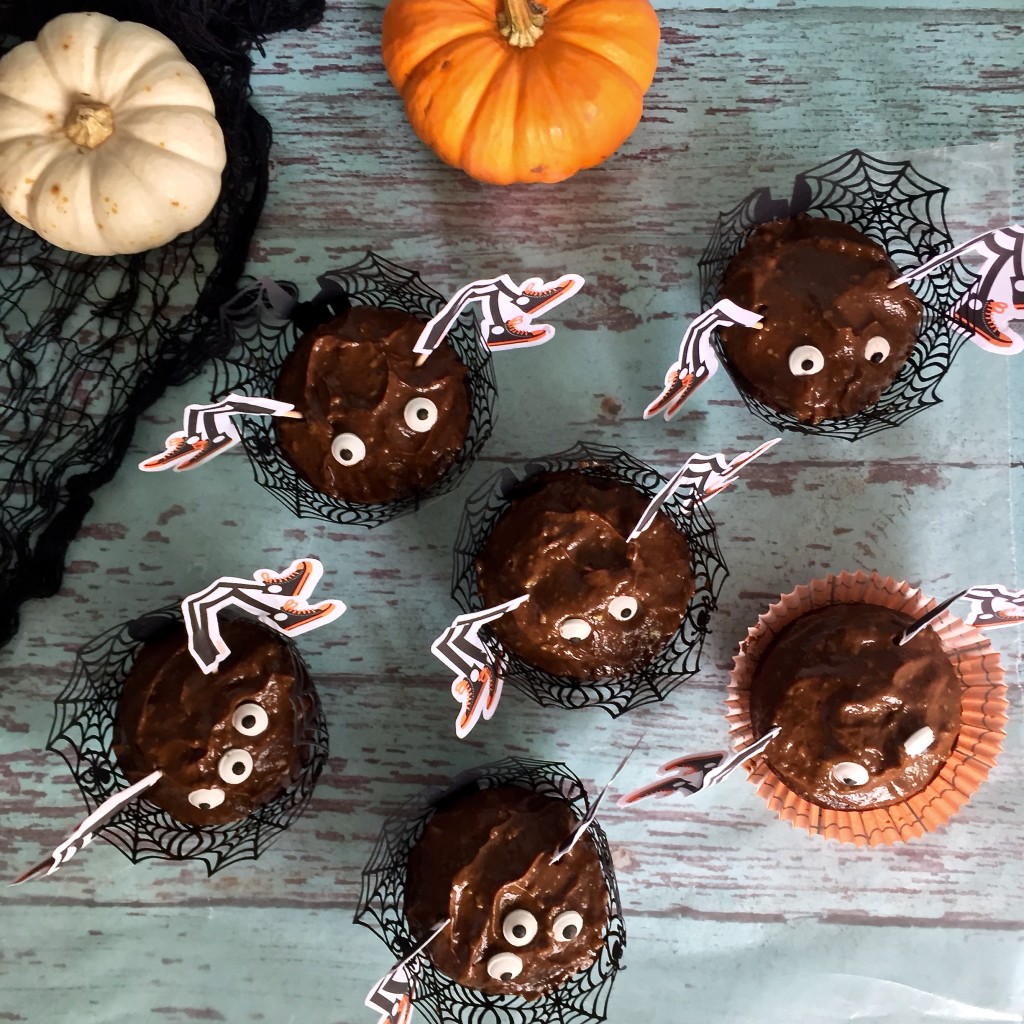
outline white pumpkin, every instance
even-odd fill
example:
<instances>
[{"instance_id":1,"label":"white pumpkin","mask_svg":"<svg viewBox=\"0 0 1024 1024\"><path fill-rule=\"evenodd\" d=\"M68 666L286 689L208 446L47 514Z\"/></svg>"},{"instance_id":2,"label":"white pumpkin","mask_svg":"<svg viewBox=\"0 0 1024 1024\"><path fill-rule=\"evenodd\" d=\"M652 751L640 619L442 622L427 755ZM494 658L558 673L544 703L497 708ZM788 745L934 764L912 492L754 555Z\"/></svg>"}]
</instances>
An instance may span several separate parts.
<instances>
[{"instance_id":1,"label":"white pumpkin","mask_svg":"<svg viewBox=\"0 0 1024 1024\"><path fill-rule=\"evenodd\" d=\"M91 255L129 254L159 246L203 222L218 199L226 154L211 95L202 77L167 37L143 24L121 22L100 13L70 13L47 22L35 41L22 43L0 59L0 204L13 218L60 248Z\"/></svg>"}]
</instances>

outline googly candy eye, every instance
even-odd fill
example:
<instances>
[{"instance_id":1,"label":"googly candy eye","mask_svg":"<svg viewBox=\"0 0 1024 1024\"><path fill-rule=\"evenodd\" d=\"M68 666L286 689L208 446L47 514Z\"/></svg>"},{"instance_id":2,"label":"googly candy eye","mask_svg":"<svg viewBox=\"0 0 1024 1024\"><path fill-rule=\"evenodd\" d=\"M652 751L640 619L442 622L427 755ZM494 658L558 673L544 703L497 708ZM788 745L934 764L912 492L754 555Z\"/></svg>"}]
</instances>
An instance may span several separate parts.
<instances>
[{"instance_id":1,"label":"googly candy eye","mask_svg":"<svg viewBox=\"0 0 1024 1024\"><path fill-rule=\"evenodd\" d=\"M523 962L519 956L510 952L501 952L491 957L487 963L487 973L493 979L506 982L512 980L522 972Z\"/></svg>"},{"instance_id":2,"label":"googly candy eye","mask_svg":"<svg viewBox=\"0 0 1024 1024\"><path fill-rule=\"evenodd\" d=\"M561 943L573 940L580 934L584 923L581 915L575 911L564 911L557 916L553 924L553 934L556 942Z\"/></svg>"},{"instance_id":3,"label":"googly candy eye","mask_svg":"<svg viewBox=\"0 0 1024 1024\"><path fill-rule=\"evenodd\" d=\"M364 443L357 435L350 433L341 433L334 438L331 445L331 454L335 460L344 466L356 465L364 459L366 454L366 448Z\"/></svg>"},{"instance_id":4,"label":"googly candy eye","mask_svg":"<svg viewBox=\"0 0 1024 1024\"><path fill-rule=\"evenodd\" d=\"M813 346L803 345L794 349L789 356L789 368L792 374L796 376L812 375L819 372L824 366L824 358L820 350Z\"/></svg>"},{"instance_id":5,"label":"googly candy eye","mask_svg":"<svg viewBox=\"0 0 1024 1024\"><path fill-rule=\"evenodd\" d=\"M865 347L865 358L873 363L877 364L883 362L890 355L890 346L886 338L879 336L874 336L867 341Z\"/></svg>"},{"instance_id":6,"label":"googly candy eye","mask_svg":"<svg viewBox=\"0 0 1024 1024\"><path fill-rule=\"evenodd\" d=\"M932 729L928 726L924 726L913 733L904 741L903 747L907 755L913 757L921 754L928 750L934 741L935 735Z\"/></svg>"},{"instance_id":7,"label":"googly candy eye","mask_svg":"<svg viewBox=\"0 0 1024 1024\"><path fill-rule=\"evenodd\" d=\"M639 605L636 599L630 596L621 596L613 599L608 604L608 610L612 617L622 621L627 621L633 618L639 609Z\"/></svg>"},{"instance_id":8,"label":"googly candy eye","mask_svg":"<svg viewBox=\"0 0 1024 1024\"><path fill-rule=\"evenodd\" d=\"M239 732L246 736L257 736L266 731L269 721L267 713L260 705L251 702L239 705L235 710L232 716L232 725Z\"/></svg>"},{"instance_id":9,"label":"googly candy eye","mask_svg":"<svg viewBox=\"0 0 1024 1024\"><path fill-rule=\"evenodd\" d=\"M253 760L251 754L244 749L236 748L228 751L221 757L218 763L218 774L223 781L230 784L237 784L246 780L253 771Z\"/></svg>"},{"instance_id":10,"label":"googly candy eye","mask_svg":"<svg viewBox=\"0 0 1024 1024\"><path fill-rule=\"evenodd\" d=\"M862 786L869 781L869 773L863 765L855 762L838 762L831 768L831 775L834 780L841 785L852 787Z\"/></svg>"},{"instance_id":11,"label":"googly candy eye","mask_svg":"<svg viewBox=\"0 0 1024 1024\"><path fill-rule=\"evenodd\" d=\"M538 924L536 918L529 912L523 909L513 909L504 918L502 922L502 935L513 946L526 946L534 939L538 931Z\"/></svg>"},{"instance_id":12,"label":"googly candy eye","mask_svg":"<svg viewBox=\"0 0 1024 1024\"><path fill-rule=\"evenodd\" d=\"M198 789L189 793L188 798L190 804L200 809L213 809L222 804L225 798L225 793L219 789Z\"/></svg>"},{"instance_id":13,"label":"googly candy eye","mask_svg":"<svg viewBox=\"0 0 1024 1024\"><path fill-rule=\"evenodd\" d=\"M436 424L438 417L438 412L436 404L427 398L419 397L409 401L404 408L404 419L407 426L413 431L419 433L424 433L428 431Z\"/></svg>"},{"instance_id":14,"label":"googly candy eye","mask_svg":"<svg viewBox=\"0 0 1024 1024\"><path fill-rule=\"evenodd\" d=\"M559 627L559 633L563 638L573 643L577 643L588 637L592 631L592 627L585 620L577 618L571 618L564 621Z\"/></svg>"}]
</instances>

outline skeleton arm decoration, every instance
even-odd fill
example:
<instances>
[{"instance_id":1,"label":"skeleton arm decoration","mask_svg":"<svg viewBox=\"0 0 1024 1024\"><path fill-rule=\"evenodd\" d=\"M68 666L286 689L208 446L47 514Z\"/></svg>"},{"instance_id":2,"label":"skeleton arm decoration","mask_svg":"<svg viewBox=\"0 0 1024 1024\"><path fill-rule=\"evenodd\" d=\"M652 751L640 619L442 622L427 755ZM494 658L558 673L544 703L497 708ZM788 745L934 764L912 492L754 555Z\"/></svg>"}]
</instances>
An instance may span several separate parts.
<instances>
[{"instance_id":1,"label":"skeleton arm decoration","mask_svg":"<svg viewBox=\"0 0 1024 1024\"><path fill-rule=\"evenodd\" d=\"M324 566L316 559L298 559L280 574L264 569L255 571L252 578L221 577L199 592L188 597L181 604L189 639L189 649L204 673L211 674L230 652L220 633L218 617L220 611L229 606L236 607L260 620L264 625L287 636L295 636L333 621L346 611L344 602L333 600L311 607L306 600L321 578Z\"/></svg>"},{"instance_id":2,"label":"skeleton arm decoration","mask_svg":"<svg viewBox=\"0 0 1024 1024\"><path fill-rule=\"evenodd\" d=\"M720 452L709 456L695 452L656 494L627 538L627 543L632 542L650 527L661 507L682 487L689 487L692 491L686 502L687 511L698 501L706 501L726 488L735 478L742 468L777 444L782 438L774 438L761 444L752 451L742 453L729 461Z\"/></svg>"},{"instance_id":3,"label":"skeleton arm decoration","mask_svg":"<svg viewBox=\"0 0 1024 1024\"><path fill-rule=\"evenodd\" d=\"M387 974L377 982L364 1001L364 1005L370 1009L381 1012L379 1024L409 1024L413 1010L414 979L406 968L452 921L448 918L437 925L425 939L421 942Z\"/></svg>"},{"instance_id":4,"label":"skeleton arm decoration","mask_svg":"<svg viewBox=\"0 0 1024 1024\"><path fill-rule=\"evenodd\" d=\"M495 711L502 689L497 666L492 665L493 658L480 634L481 627L530 600L528 595L523 595L500 605L455 617L451 624L432 644L430 652L457 675L451 687L452 696L460 703L461 709L456 719L456 733L459 738L465 738L481 718L489 720Z\"/></svg>"},{"instance_id":5,"label":"skeleton arm decoration","mask_svg":"<svg viewBox=\"0 0 1024 1024\"><path fill-rule=\"evenodd\" d=\"M664 777L631 792L618 800L619 806L627 806L649 797L664 797L678 791L684 791L684 795L691 795L709 787L720 783L744 763L763 752L780 731L780 727L774 727L757 740L730 756L721 751L685 756L668 762L660 767L658 774Z\"/></svg>"},{"instance_id":6,"label":"skeleton arm decoration","mask_svg":"<svg viewBox=\"0 0 1024 1024\"><path fill-rule=\"evenodd\" d=\"M999 584L975 585L961 595L971 603L971 611L964 618L964 623L981 628L993 628L1016 625L1024 622L1024 590L1012 591Z\"/></svg>"},{"instance_id":7,"label":"skeleton arm decoration","mask_svg":"<svg viewBox=\"0 0 1024 1024\"><path fill-rule=\"evenodd\" d=\"M968 251L982 255L984 262L978 279L948 311L948 316L957 327L971 335L973 341L987 351L1010 355L1024 351L1024 338L1008 328L1009 320L1024 319L1024 225L1011 225L983 233L932 258L891 283L890 288L921 279Z\"/></svg>"},{"instance_id":8,"label":"skeleton arm decoration","mask_svg":"<svg viewBox=\"0 0 1024 1024\"><path fill-rule=\"evenodd\" d=\"M301 414L294 412L291 404L267 398L250 398L242 395L230 394L220 401L208 404L194 404L186 407L183 416L183 430L167 436L164 452L139 462L139 469L145 472L158 472L172 468L176 471L185 471L196 467L240 443L241 439L238 429L232 419L234 415L271 416L301 418Z\"/></svg>"},{"instance_id":9,"label":"skeleton arm decoration","mask_svg":"<svg viewBox=\"0 0 1024 1024\"><path fill-rule=\"evenodd\" d=\"M650 419L663 412L666 420L671 420L694 391L714 374L720 365L711 343L712 333L720 327L740 325L759 329L762 325L762 314L750 311L727 299L723 299L693 319L687 328L680 343L677 359L669 368L665 375L663 390L644 410L643 419Z\"/></svg>"},{"instance_id":10,"label":"skeleton arm decoration","mask_svg":"<svg viewBox=\"0 0 1024 1024\"><path fill-rule=\"evenodd\" d=\"M556 333L554 326L533 323L534 317L571 297L583 287L584 279L576 274L566 274L552 282L544 282L540 277L531 278L517 286L507 274L495 278L473 282L456 293L423 329L414 347L422 363L441 343L458 318L470 303L479 302L481 307L481 342L488 349L537 346L546 342Z\"/></svg>"}]
</instances>

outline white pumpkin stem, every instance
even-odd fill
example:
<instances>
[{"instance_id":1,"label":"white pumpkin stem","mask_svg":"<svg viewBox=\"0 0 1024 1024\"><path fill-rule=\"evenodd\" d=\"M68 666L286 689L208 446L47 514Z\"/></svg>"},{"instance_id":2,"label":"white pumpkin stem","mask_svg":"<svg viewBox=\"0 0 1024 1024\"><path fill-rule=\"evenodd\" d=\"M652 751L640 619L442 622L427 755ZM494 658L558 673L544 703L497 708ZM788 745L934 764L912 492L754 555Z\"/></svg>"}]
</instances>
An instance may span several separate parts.
<instances>
[{"instance_id":1,"label":"white pumpkin stem","mask_svg":"<svg viewBox=\"0 0 1024 1024\"><path fill-rule=\"evenodd\" d=\"M522 48L532 47L543 34L544 18L547 8L533 0L503 0L503 6L498 10L497 22L500 33L511 45Z\"/></svg>"},{"instance_id":2,"label":"white pumpkin stem","mask_svg":"<svg viewBox=\"0 0 1024 1024\"><path fill-rule=\"evenodd\" d=\"M96 148L108 139L113 134L114 128L112 109L106 104L82 99L73 104L64 123L64 132L73 144L90 149Z\"/></svg>"}]
</instances>

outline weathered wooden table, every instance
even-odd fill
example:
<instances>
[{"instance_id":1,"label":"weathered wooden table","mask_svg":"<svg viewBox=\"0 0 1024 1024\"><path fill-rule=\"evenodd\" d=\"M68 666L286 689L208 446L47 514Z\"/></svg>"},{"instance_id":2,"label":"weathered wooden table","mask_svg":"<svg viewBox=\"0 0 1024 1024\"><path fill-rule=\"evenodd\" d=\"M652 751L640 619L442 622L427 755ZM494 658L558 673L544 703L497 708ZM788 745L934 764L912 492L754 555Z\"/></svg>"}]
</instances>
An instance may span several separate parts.
<instances>
[{"instance_id":1,"label":"weathered wooden table","mask_svg":"<svg viewBox=\"0 0 1024 1024\"><path fill-rule=\"evenodd\" d=\"M312 287L316 275L369 248L413 268L442 293L492 273L584 274L588 287L557 312L558 337L543 349L498 356L498 425L484 455L460 490L419 513L371 532L296 519L254 483L240 449L197 473L142 477L134 463L159 449L187 403L209 397L210 377L169 394L141 422L129 460L98 499L71 551L61 594L26 607L19 636L0 653L2 864L8 878L39 858L81 814L82 803L62 761L44 750L57 696L81 644L111 626L197 589L211 579L314 553L329 567L320 590L341 596L351 609L335 626L300 639L330 718L332 755L308 813L262 857L208 878L200 865L151 861L135 866L99 842L52 878L3 892L0 1021L360 1022L374 1019L361 1000L390 962L383 944L352 922L362 871L386 812L457 770L511 753L565 760L595 788L604 782L627 747L644 737L620 781L630 788L671 755L725 745L724 687L733 652L747 627L774 596L826 571L863 567L917 582L940 598L972 582L1020 583L1024 359L1000 360L967 343L939 391L944 401L900 427L854 443L789 435L712 506L730 571L699 676L665 700L614 721L600 711L550 712L508 690L496 717L463 742L454 739L450 678L429 655L429 642L456 610L448 595L452 542L464 497L495 469L587 439L619 445L667 471L693 451L742 450L773 433L746 410L724 373L707 385L673 424L639 418L698 303L696 264L716 215L762 184L786 195L794 173L852 148L913 159L951 187L947 212L956 238L1022 218L1020 97L1024 92L1024 24L1018 0L980 6L951 3L729 4L712 10L664 3L660 65L641 126L612 161L555 187L487 188L438 163L413 135L378 58L382 2L334 4L316 30L272 38L254 80L257 103L276 129L272 192L251 258L251 271ZM1017 670L1022 634L1004 629L991 637L1005 657L1011 699L1009 736L999 766L963 812L942 831L898 848L864 851L812 839L775 820L742 777L702 795L601 814L615 853L628 927L627 967L611 995L611 1021L1024 1021L1024 860L1020 857L1024 752Z\"/></svg>"}]
</instances>

